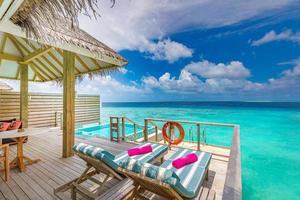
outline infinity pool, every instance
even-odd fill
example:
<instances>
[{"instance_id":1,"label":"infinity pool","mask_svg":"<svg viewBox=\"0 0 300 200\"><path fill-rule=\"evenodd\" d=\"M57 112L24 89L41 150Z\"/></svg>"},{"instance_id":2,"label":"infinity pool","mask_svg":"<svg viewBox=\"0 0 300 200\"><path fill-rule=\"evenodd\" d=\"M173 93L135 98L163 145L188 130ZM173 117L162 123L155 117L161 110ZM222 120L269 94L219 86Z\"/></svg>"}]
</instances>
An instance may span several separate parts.
<instances>
[{"instance_id":1,"label":"infinity pool","mask_svg":"<svg viewBox=\"0 0 300 200\"><path fill-rule=\"evenodd\" d=\"M97 137L110 138L110 125L108 124L102 124L100 125L89 125L82 128L79 128L75 130L75 133L77 137L85 138L90 137ZM125 136L131 136L133 137L134 132L134 128L133 124L125 124ZM143 137L143 129L136 127L136 138L138 139ZM149 133L154 133L155 129L154 127L149 127L148 130ZM122 127L120 124L120 133L122 133Z\"/></svg>"}]
</instances>

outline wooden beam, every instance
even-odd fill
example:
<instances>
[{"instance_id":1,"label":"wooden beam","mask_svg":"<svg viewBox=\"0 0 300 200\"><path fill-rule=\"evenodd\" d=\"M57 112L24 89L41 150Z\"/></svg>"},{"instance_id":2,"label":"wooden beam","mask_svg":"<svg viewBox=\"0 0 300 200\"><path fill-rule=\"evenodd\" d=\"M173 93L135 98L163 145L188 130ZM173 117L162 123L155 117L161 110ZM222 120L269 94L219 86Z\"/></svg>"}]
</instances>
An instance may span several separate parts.
<instances>
[{"instance_id":1,"label":"wooden beam","mask_svg":"<svg viewBox=\"0 0 300 200\"><path fill-rule=\"evenodd\" d=\"M58 66L62 66L60 67L64 68L63 63L51 52L49 52L49 54L55 62L58 62L56 63L60 65Z\"/></svg>"},{"instance_id":2,"label":"wooden beam","mask_svg":"<svg viewBox=\"0 0 300 200\"><path fill-rule=\"evenodd\" d=\"M24 56L24 54L20 46L18 41L17 40L13 35L9 34L7 34L8 37L13 44L14 46L17 50L22 56L23 58Z\"/></svg>"},{"instance_id":3,"label":"wooden beam","mask_svg":"<svg viewBox=\"0 0 300 200\"><path fill-rule=\"evenodd\" d=\"M37 70L41 72L43 75L44 76L46 77L46 80L50 80L53 78L47 74L49 73L47 73L39 66L35 63L33 62L29 63L34 66Z\"/></svg>"},{"instance_id":4,"label":"wooden beam","mask_svg":"<svg viewBox=\"0 0 300 200\"><path fill-rule=\"evenodd\" d=\"M16 46L17 45L28 53L30 53L30 50L24 45L19 41L12 35L8 35L16 42ZM41 74L42 73L38 73L37 75L42 81L46 80L43 75L42 77ZM36 70L32 67L34 65L31 65L31 67L36 74ZM25 39L23 38L22 38L24 42L25 40L25 44L27 44ZM22 50L21 53L23 56Z\"/></svg>"},{"instance_id":5,"label":"wooden beam","mask_svg":"<svg viewBox=\"0 0 300 200\"><path fill-rule=\"evenodd\" d=\"M23 128L27 128L28 126L28 64L20 64L20 119L22 122L22 126Z\"/></svg>"},{"instance_id":6,"label":"wooden beam","mask_svg":"<svg viewBox=\"0 0 300 200\"><path fill-rule=\"evenodd\" d=\"M81 59L79 55L76 55L76 58L81 65L88 71L90 71L91 70L85 62Z\"/></svg>"},{"instance_id":7,"label":"wooden beam","mask_svg":"<svg viewBox=\"0 0 300 200\"><path fill-rule=\"evenodd\" d=\"M47 79L42 75L40 75L42 74L38 72L34 65L35 64L30 63L30 66L33 71L34 71L36 77L37 74L37 78L38 76L41 81L45 81ZM34 81L36 78L35 76Z\"/></svg>"},{"instance_id":8,"label":"wooden beam","mask_svg":"<svg viewBox=\"0 0 300 200\"><path fill-rule=\"evenodd\" d=\"M99 64L95 59L91 58L92 61L95 65L97 69L101 69L101 66Z\"/></svg>"},{"instance_id":9,"label":"wooden beam","mask_svg":"<svg viewBox=\"0 0 300 200\"><path fill-rule=\"evenodd\" d=\"M33 60L47 53L51 50L52 47L45 47L47 48L42 48L38 49L24 57L24 58L23 62L26 63L28 63Z\"/></svg>"},{"instance_id":10,"label":"wooden beam","mask_svg":"<svg viewBox=\"0 0 300 200\"><path fill-rule=\"evenodd\" d=\"M41 58L43 58L47 63L48 64L59 74L62 76L63 75L62 71L61 71L47 58L43 55Z\"/></svg>"},{"instance_id":11,"label":"wooden beam","mask_svg":"<svg viewBox=\"0 0 300 200\"><path fill-rule=\"evenodd\" d=\"M0 53L0 59L18 62L20 62L24 59L22 57L10 54L4 53Z\"/></svg>"},{"instance_id":12,"label":"wooden beam","mask_svg":"<svg viewBox=\"0 0 300 200\"><path fill-rule=\"evenodd\" d=\"M60 49L56 48L56 50L63 58L63 53ZM82 73L77 69L77 68L75 65L75 70L76 74ZM52 56L53 58L53 56L57 59L53 54ZM76 55L75 56L76 58ZM58 61L57 60L57 62L58 62Z\"/></svg>"},{"instance_id":13,"label":"wooden beam","mask_svg":"<svg viewBox=\"0 0 300 200\"><path fill-rule=\"evenodd\" d=\"M40 59L42 59L48 63L46 64L49 64L55 71L61 75L62 75L62 73L47 57L45 57L45 54L42 54L41 57L36 59L38 63L44 66L46 65L42 63ZM45 49L50 48L49 51L48 51L44 53L49 53L49 54L52 58L51 54L52 55L54 56L52 52L51 53L52 47L48 46L47 45ZM52 74L57 80L57 76L46 66L46 70ZM30 44L28 44L34 51L38 51L38 50L34 45ZM30 54L30 50L23 45L22 48L25 48L28 54L29 52ZM27 41L23 38L21 39L25 42ZM63 69L62 65L63 65L60 61L59 65L60 64ZM54 78L50 79L53 80L53 79Z\"/></svg>"},{"instance_id":14,"label":"wooden beam","mask_svg":"<svg viewBox=\"0 0 300 200\"><path fill-rule=\"evenodd\" d=\"M58 78L56 74L46 65L40 60L38 59L36 59L37 63L39 63L40 66L44 68L47 72L51 74L54 78L51 77L50 80L52 80Z\"/></svg>"},{"instance_id":15,"label":"wooden beam","mask_svg":"<svg viewBox=\"0 0 300 200\"><path fill-rule=\"evenodd\" d=\"M71 52L67 51L64 51L63 54L63 88L64 86L63 93L63 157L69 157L74 155L72 148L74 144L75 138L74 139L75 125L75 54Z\"/></svg>"},{"instance_id":16,"label":"wooden beam","mask_svg":"<svg viewBox=\"0 0 300 200\"><path fill-rule=\"evenodd\" d=\"M3 37L1 43L0 51L2 54L4 50L6 45L7 38L7 34L5 33L3 33Z\"/></svg>"}]
</instances>

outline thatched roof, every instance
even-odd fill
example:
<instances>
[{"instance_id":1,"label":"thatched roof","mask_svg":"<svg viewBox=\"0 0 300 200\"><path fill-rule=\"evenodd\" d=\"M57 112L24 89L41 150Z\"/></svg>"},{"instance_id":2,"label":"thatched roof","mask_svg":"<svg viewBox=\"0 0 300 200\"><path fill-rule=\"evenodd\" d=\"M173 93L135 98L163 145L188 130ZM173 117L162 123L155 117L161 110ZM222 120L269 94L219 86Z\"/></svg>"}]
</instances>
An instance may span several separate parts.
<instances>
[{"instance_id":1,"label":"thatched roof","mask_svg":"<svg viewBox=\"0 0 300 200\"><path fill-rule=\"evenodd\" d=\"M0 91L8 91L14 89L12 87L5 83L0 81Z\"/></svg>"},{"instance_id":2,"label":"thatched roof","mask_svg":"<svg viewBox=\"0 0 300 200\"><path fill-rule=\"evenodd\" d=\"M72 2L72 0L68 1L58 0L49 1L39 0L6 0L0 8L0 59L2 60L0 67L0 78L19 79L19 63L24 62L28 63L30 67L29 72L29 80L34 81L45 81L62 79L62 65L63 61L62 54L63 50L67 50L76 53L75 71L78 76L88 73L105 73L125 65L127 61L106 45L96 39L78 27L76 21L78 17L76 13L68 13L74 11L65 11L63 19L61 14L63 7L59 8L55 2ZM75 4L70 7L76 7L77 11L93 8L86 5L94 5L94 0L74 0ZM13 6L7 6L5 13L1 9L5 8L7 1L18 2L22 2L16 10ZM43 9L38 5L44 5ZM58 15L53 16L56 12ZM50 8L56 5L56 7Z\"/></svg>"}]
</instances>

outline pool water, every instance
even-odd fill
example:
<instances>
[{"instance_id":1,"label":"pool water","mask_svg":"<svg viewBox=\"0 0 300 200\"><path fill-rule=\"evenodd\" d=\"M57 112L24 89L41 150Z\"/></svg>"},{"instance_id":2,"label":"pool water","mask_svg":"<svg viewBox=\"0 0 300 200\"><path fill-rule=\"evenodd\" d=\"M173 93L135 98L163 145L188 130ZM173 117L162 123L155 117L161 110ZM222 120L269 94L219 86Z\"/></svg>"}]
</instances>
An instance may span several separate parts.
<instances>
[{"instance_id":1,"label":"pool water","mask_svg":"<svg viewBox=\"0 0 300 200\"><path fill-rule=\"evenodd\" d=\"M76 136L79 137L84 138L91 137L95 137L110 138L110 125L108 124L102 124L100 125L88 125L84 127L76 129L75 132ZM125 136L128 136L129 139L133 139L134 129L134 128L133 124L125 124ZM143 137L143 129L139 128L141 127L136 126L136 138L138 139ZM155 131L154 127L149 127L148 130L151 134L152 133ZM120 124L120 135L122 132L122 127Z\"/></svg>"}]
</instances>

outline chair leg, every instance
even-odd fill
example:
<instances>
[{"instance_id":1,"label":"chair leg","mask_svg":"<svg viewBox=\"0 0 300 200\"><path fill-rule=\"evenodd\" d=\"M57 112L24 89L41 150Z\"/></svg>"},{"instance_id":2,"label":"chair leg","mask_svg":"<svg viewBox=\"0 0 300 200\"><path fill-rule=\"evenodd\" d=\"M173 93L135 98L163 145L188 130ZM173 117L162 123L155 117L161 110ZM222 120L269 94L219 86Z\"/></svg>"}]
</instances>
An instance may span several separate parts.
<instances>
[{"instance_id":1,"label":"chair leg","mask_svg":"<svg viewBox=\"0 0 300 200\"><path fill-rule=\"evenodd\" d=\"M209 170L207 168L205 178L207 182L209 179L209 173L208 175Z\"/></svg>"},{"instance_id":2,"label":"chair leg","mask_svg":"<svg viewBox=\"0 0 300 200\"><path fill-rule=\"evenodd\" d=\"M76 195L77 197L76 193L76 190L74 186L72 186L71 189L71 198L72 200L76 200Z\"/></svg>"},{"instance_id":3,"label":"chair leg","mask_svg":"<svg viewBox=\"0 0 300 200\"><path fill-rule=\"evenodd\" d=\"M8 181L9 177L10 170L9 161L9 148L8 145L5 149L5 161L4 163L5 167L4 165L5 171L5 181Z\"/></svg>"}]
</instances>

